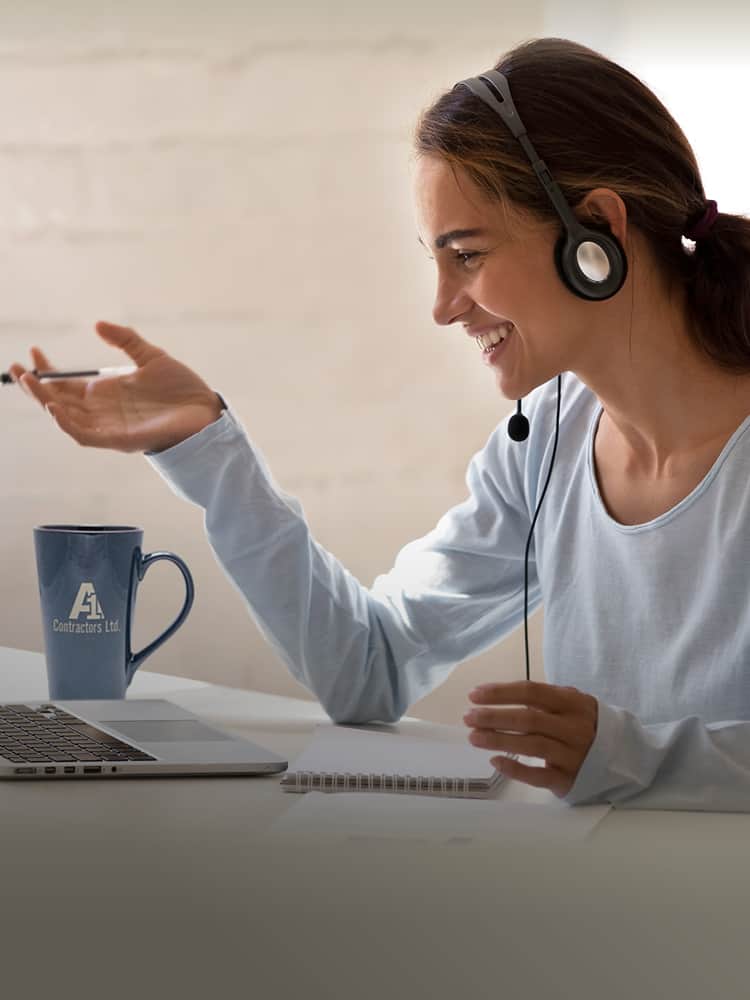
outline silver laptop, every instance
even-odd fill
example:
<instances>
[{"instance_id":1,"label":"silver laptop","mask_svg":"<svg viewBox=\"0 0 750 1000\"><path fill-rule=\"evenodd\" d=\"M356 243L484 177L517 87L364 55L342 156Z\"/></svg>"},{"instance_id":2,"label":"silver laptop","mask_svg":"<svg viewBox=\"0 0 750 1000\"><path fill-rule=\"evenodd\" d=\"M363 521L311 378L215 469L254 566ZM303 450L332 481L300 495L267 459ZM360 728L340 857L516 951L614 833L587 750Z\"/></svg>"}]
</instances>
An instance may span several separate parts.
<instances>
[{"instance_id":1,"label":"silver laptop","mask_svg":"<svg viewBox=\"0 0 750 1000\"><path fill-rule=\"evenodd\" d=\"M189 712L166 700L135 699L37 702L18 704L0 704L0 779L216 775L254 775L282 772L289 766L282 757L258 745L209 726Z\"/></svg>"}]
</instances>

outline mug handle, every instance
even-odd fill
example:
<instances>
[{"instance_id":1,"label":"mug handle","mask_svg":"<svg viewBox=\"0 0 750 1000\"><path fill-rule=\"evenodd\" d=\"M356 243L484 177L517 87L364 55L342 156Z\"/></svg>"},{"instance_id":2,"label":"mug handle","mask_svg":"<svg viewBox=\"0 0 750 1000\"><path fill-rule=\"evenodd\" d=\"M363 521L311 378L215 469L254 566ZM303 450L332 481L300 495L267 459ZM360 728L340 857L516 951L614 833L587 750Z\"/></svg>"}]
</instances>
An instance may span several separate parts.
<instances>
[{"instance_id":1,"label":"mug handle","mask_svg":"<svg viewBox=\"0 0 750 1000\"><path fill-rule=\"evenodd\" d=\"M161 551L143 555L137 547L134 553L128 611L126 662L126 685L129 685L137 669L143 661L168 639L182 624L190 611L194 598L194 582L189 569L182 559L173 553ZM167 629L139 652L133 653L131 645L131 631L137 586L143 579L150 565L160 560L164 560L174 563L182 574L186 589L185 601L177 616Z\"/></svg>"}]
</instances>

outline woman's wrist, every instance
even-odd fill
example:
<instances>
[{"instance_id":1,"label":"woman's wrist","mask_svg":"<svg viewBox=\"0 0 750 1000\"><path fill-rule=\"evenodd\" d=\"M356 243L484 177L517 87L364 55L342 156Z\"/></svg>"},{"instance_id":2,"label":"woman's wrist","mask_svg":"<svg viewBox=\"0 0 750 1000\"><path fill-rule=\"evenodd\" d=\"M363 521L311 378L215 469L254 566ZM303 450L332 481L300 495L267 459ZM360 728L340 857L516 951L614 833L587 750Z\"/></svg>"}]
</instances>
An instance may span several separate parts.
<instances>
[{"instance_id":1,"label":"woman's wrist","mask_svg":"<svg viewBox=\"0 0 750 1000\"><path fill-rule=\"evenodd\" d=\"M185 426L172 435L154 443L147 449L147 453L156 454L166 451L199 433L220 419L222 413L228 409L227 404L219 394L214 392L208 402L205 413L192 424Z\"/></svg>"}]
</instances>

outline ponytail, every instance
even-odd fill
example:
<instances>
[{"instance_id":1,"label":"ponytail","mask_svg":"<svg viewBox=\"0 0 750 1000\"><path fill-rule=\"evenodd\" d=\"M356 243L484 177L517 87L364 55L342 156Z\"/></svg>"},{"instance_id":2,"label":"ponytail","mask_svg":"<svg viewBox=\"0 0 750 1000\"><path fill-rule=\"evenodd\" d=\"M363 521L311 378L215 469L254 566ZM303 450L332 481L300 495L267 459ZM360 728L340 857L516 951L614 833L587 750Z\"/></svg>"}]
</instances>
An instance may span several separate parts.
<instances>
[{"instance_id":1,"label":"ponytail","mask_svg":"<svg viewBox=\"0 0 750 1000\"><path fill-rule=\"evenodd\" d=\"M736 373L750 373L750 220L742 216L719 213L710 230L695 241L693 252L687 251L684 279L686 310L690 333L695 343L723 369Z\"/></svg>"}]
</instances>

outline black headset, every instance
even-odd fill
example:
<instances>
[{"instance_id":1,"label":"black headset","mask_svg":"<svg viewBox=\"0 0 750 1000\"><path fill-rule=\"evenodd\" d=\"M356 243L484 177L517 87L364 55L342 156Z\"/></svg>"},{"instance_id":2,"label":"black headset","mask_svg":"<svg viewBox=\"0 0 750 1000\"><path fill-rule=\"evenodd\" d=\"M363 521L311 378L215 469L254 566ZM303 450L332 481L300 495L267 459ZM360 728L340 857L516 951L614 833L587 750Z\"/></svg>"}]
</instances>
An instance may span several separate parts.
<instances>
[{"instance_id":1,"label":"black headset","mask_svg":"<svg viewBox=\"0 0 750 1000\"><path fill-rule=\"evenodd\" d=\"M514 104L506 76L494 68L473 78L458 82L454 87L464 86L497 113L521 145L563 224L563 231L555 246L554 257L557 271L565 286L575 295L588 301L602 301L615 295L623 285L628 271L627 258L618 239L606 226L585 226L578 220L544 162L540 159L529 138ZM526 544L524 566L524 624L526 676L530 680L528 636L528 557L534 529L549 483L558 445L561 387L561 375L558 375L555 436L548 474L531 525ZM517 411L508 421L508 433L512 440L521 442L529 436L529 422L521 411L521 400L517 401Z\"/></svg>"},{"instance_id":2,"label":"black headset","mask_svg":"<svg viewBox=\"0 0 750 1000\"><path fill-rule=\"evenodd\" d=\"M472 78L458 82L454 87L464 86L499 115L523 149L563 224L564 230L556 244L554 253L557 270L563 282L572 293L586 300L601 301L612 297L622 286L627 275L627 258L617 237L605 226L585 226L577 219L546 165L539 157L527 134L513 101L507 77L497 70L492 69Z\"/></svg>"}]
</instances>

